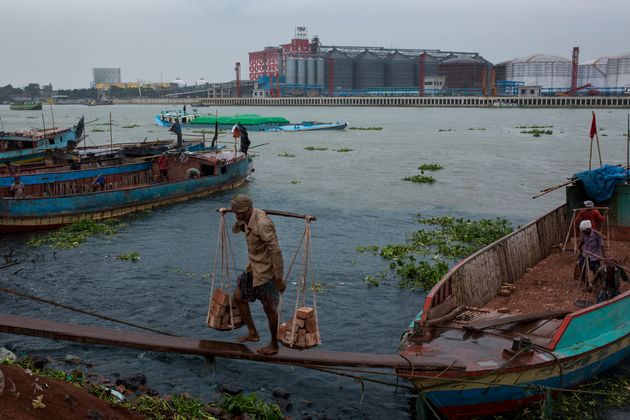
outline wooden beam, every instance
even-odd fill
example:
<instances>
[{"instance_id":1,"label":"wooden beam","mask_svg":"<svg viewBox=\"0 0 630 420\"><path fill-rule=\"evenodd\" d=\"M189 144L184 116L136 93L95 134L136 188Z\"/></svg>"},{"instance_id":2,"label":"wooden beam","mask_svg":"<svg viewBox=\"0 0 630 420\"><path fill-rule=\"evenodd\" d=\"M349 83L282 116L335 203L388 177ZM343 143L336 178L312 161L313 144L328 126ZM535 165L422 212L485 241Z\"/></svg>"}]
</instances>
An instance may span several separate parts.
<instances>
[{"instance_id":1,"label":"wooden beam","mask_svg":"<svg viewBox=\"0 0 630 420\"><path fill-rule=\"evenodd\" d=\"M465 329L477 332L481 332L486 329L493 328L515 323L521 323L534 321L542 319L557 318L563 317L572 311L567 310L557 310L553 311L548 311L525 314L509 316L505 316L500 318L489 319L480 319L462 327Z\"/></svg>"},{"instance_id":2,"label":"wooden beam","mask_svg":"<svg viewBox=\"0 0 630 420\"><path fill-rule=\"evenodd\" d=\"M5 314L0 314L0 332L76 342L88 344L118 346L144 350L196 355L207 357L221 357L279 364L298 365L310 367L321 366L345 366L379 368L395 368L441 370L448 368L461 371L465 366L447 363L432 364L419 358L407 358L409 361L397 354L373 354L365 353L310 350L302 351L281 347L278 355L268 356L257 353L255 348L251 348L243 344L222 341L204 340L193 338L131 332L84 325L80 325Z\"/></svg>"}]
</instances>

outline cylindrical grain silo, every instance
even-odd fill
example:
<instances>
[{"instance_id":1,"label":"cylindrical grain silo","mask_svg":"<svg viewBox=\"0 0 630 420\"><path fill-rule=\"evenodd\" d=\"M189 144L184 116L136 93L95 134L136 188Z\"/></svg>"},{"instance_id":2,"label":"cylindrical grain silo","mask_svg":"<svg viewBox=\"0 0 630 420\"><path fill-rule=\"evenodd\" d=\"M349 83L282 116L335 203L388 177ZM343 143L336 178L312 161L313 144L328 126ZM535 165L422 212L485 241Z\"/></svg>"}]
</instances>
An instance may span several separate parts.
<instances>
[{"instance_id":1,"label":"cylindrical grain silo","mask_svg":"<svg viewBox=\"0 0 630 420\"><path fill-rule=\"evenodd\" d=\"M297 84L300 85L304 85L306 82L306 62L305 58L301 57L297 57Z\"/></svg>"},{"instance_id":2,"label":"cylindrical grain silo","mask_svg":"<svg viewBox=\"0 0 630 420\"><path fill-rule=\"evenodd\" d=\"M325 59L321 57L320 57L316 59L316 83L317 85L324 86L325 82Z\"/></svg>"},{"instance_id":3,"label":"cylindrical grain silo","mask_svg":"<svg viewBox=\"0 0 630 420\"><path fill-rule=\"evenodd\" d=\"M307 84L310 85L314 85L316 80L316 70L315 61L314 59L310 57L306 59L307 75Z\"/></svg>"},{"instance_id":4,"label":"cylindrical grain silo","mask_svg":"<svg viewBox=\"0 0 630 420\"><path fill-rule=\"evenodd\" d=\"M488 62L478 57L456 57L447 59L441 62L438 67L438 75L445 77L445 88L450 89L483 89L484 76L487 85L490 77L490 67Z\"/></svg>"},{"instance_id":5,"label":"cylindrical grain silo","mask_svg":"<svg viewBox=\"0 0 630 420\"><path fill-rule=\"evenodd\" d=\"M384 87L413 87L413 75L414 67L411 60L400 53L396 51L388 56L384 61Z\"/></svg>"},{"instance_id":6,"label":"cylindrical grain silo","mask_svg":"<svg viewBox=\"0 0 630 420\"><path fill-rule=\"evenodd\" d=\"M285 78L285 83L291 85L297 84L297 65L295 57L287 57L286 61Z\"/></svg>"},{"instance_id":7,"label":"cylindrical grain silo","mask_svg":"<svg viewBox=\"0 0 630 420\"><path fill-rule=\"evenodd\" d=\"M353 72L353 84L355 89L377 88L381 88L385 86L384 77L384 65L383 60L371 52L366 50L354 58L353 63L354 67Z\"/></svg>"},{"instance_id":8,"label":"cylindrical grain silo","mask_svg":"<svg viewBox=\"0 0 630 420\"><path fill-rule=\"evenodd\" d=\"M332 90L344 90L353 88L353 62L347 55L336 49L333 49L325 55L325 81L326 87L329 91L331 89L328 83L332 83Z\"/></svg>"},{"instance_id":9,"label":"cylindrical grain silo","mask_svg":"<svg viewBox=\"0 0 630 420\"><path fill-rule=\"evenodd\" d=\"M434 77L438 76L438 66L440 59L434 56L428 55L430 54L425 54L425 69L424 73L425 77ZM420 54L411 58L413 65L413 86L416 87L419 85L418 82L420 70Z\"/></svg>"}]
</instances>

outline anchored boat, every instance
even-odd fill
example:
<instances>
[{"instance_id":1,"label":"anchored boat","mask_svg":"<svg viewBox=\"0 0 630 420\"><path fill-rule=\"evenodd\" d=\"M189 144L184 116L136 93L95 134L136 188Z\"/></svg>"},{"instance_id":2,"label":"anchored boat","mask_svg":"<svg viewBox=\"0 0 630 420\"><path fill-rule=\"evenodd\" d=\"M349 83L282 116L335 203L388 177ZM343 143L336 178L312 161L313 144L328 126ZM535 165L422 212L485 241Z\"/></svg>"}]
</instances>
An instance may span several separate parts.
<instances>
[{"instance_id":1,"label":"anchored boat","mask_svg":"<svg viewBox=\"0 0 630 420\"><path fill-rule=\"evenodd\" d=\"M194 109L192 113L187 113L183 111L163 111L154 117L156 124L165 127L170 127L178 120L182 127L191 128L214 128L218 123L218 129L231 130L233 126L239 124L245 127L249 131L265 131L270 128L290 124L289 120L282 117L266 116L261 116L257 114L246 114L227 116L199 115Z\"/></svg>"},{"instance_id":2,"label":"anchored boat","mask_svg":"<svg viewBox=\"0 0 630 420\"><path fill-rule=\"evenodd\" d=\"M159 172L158 162L150 158L145 162L128 165L72 171L27 175L23 176L25 197L12 197L6 180L0 187L0 233L8 233L47 229L69 224L87 218L97 220L120 216L137 211L205 196L221 190L235 188L243 184L253 170L251 158L242 152L221 150L208 153L176 153L168 156L168 181L158 182L156 177ZM94 178L103 177L102 185L94 185Z\"/></svg>"},{"instance_id":3,"label":"anchored boat","mask_svg":"<svg viewBox=\"0 0 630 420\"><path fill-rule=\"evenodd\" d=\"M14 162L15 163L26 163L39 161L43 159L47 150L56 149L63 149L75 147L83 132L84 128L83 117L76 126L72 128L56 128L23 130L12 132L0 132L0 163Z\"/></svg>"},{"instance_id":4,"label":"anchored boat","mask_svg":"<svg viewBox=\"0 0 630 420\"><path fill-rule=\"evenodd\" d=\"M324 123L320 122L310 121L303 121L302 123L296 124L283 125L266 129L263 131L270 131L274 132L279 131L289 132L304 131L329 130L342 130L346 128L348 124L347 122Z\"/></svg>"},{"instance_id":5,"label":"anchored boat","mask_svg":"<svg viewBox=\"0 0 630 420\"><path fill-rule=\"evenodd\" d=\"M576 386L620 362L630 354L630 287L622 282L619 296L597 303L597 294L586 290L573 277L578 254L559 251L574 229L573 211L593 195L587 193L582 182L575 182L566 189L566 203L462 261L450 270L428 294L423 309L403 336L399 350L403 357L415 356L427 364L448 366L442 369L408 367L396 369L399 375L411 380L432 406L448 418L466 417L497 413L550 397L558 391ZM630 185L622 179L607 183L616 187L609 199L599 201L598 206L607 211L608 252L606 256L627 265L630 259Z\"/></svg>"},{"instance_id":6,"label":"anchored boat","mask_svg":"<svg viewBox=\"0 0 630 420\"><path fill-rule=\"evenodd\" d=\"M15 102L10 104L10 109L13 110L42 110L42 103L39 101L23 101L19 102Z\"/></svg>"}]
</instances>

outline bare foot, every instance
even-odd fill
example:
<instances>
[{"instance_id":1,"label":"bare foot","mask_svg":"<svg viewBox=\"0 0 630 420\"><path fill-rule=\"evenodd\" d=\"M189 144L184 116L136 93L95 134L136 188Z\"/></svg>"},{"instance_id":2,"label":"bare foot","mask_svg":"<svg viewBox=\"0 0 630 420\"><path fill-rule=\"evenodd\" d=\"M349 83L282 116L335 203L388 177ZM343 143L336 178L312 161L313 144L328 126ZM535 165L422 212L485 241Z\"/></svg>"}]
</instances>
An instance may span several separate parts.
<instances>
[{"instance_id":1,"label":"bare foot","mask_svg":"<svg viewBox=\"0 0 630 420\"><path fill-rule=\"evenodd\" d=\"M257 352L264 355L274 355L278 353L279 349L277 345L275 346L271 345L258 349Z\"/></svg>"},{"instance_id":2,"label":"bare foot","mask_svg":"<svg viewBox=\"0 0 630 420\"><path fill-rule=\"evenodd\" d=\"M248 334L247 336L243 336L236 339L236 341L240 343L251 342L258 342L260 338L259 337L258 335Z\"/></svg>"}]
</instances>

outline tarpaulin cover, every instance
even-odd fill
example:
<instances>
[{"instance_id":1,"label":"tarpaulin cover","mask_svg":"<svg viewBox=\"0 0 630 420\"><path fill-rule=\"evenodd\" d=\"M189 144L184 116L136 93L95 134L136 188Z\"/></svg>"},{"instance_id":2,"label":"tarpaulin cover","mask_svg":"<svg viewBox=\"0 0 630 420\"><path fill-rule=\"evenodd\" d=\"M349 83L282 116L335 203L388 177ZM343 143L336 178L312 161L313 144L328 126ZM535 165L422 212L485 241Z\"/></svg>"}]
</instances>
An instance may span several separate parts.
<instances>
[{"instance_id":1,"label":"tarpaulin cover","mask_svg":"<svg viewBox=\"0 0 630 420\"><path fill-rule=\"evenodd\" d=\"M627 171L623 168L619 166L606 165L601 168L577 173L573 176L582 182L590 198L597 202L602 202L608 200L614 193L616 184L618 181L625 180L627 176Z\"/></svg>"}]
</instances>

